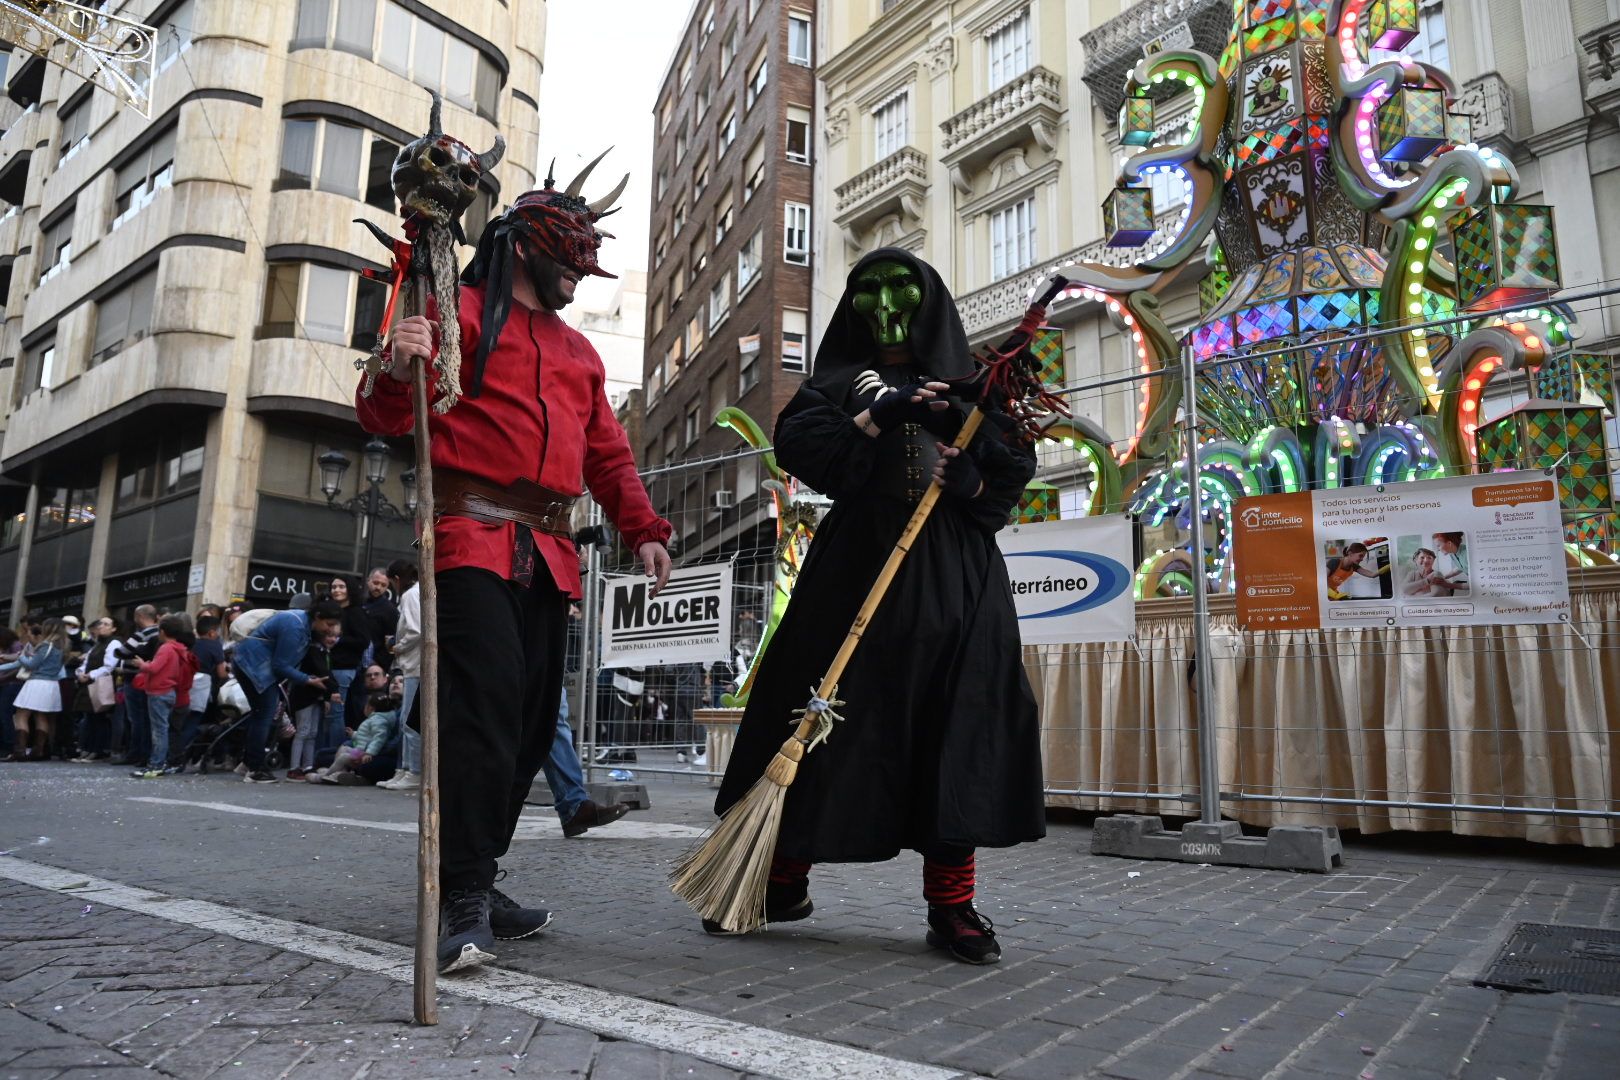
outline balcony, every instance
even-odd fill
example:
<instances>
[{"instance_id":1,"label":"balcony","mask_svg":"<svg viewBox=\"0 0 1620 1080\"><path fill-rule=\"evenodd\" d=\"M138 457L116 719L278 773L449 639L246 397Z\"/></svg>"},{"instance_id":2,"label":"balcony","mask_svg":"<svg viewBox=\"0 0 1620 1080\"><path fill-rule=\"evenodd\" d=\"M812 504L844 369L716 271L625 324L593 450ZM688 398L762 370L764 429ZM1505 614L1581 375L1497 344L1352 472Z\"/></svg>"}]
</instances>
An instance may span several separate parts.
<instances>
[{"instance_id":1,"label":"balcony","mask_svg":"<svg viewBox=\"0 0 1620 1080\"><path fill-rule=\"evenodd\" d=\"M1192 47L1216 58L1224 50L1232 24L1233 4L1228 0L1143 0L1081 37L1086 63L1083 80L1092 91L1096 105L1113 124L1123 98L1124 83L1131 69L1144 58L1144 46L1163 37L1172 48L1178 39L1184 43L1190 34Z\"/></svg>"},{"instance_id":2,"label":"balcony","mask_svg":"<svg viewBox=\"0 0 1620 1080\"><path fill-rule=\"evenodd\" d=\"M852 244L858 244L860 232L881 218L896 212L904 218L920 221L928 186L927 156L913 148L905 147L836 188L836 222Z\"/></svg>"},{"instance_id":3,"label":"balcony","mask_svg":"<svg viewBox=\"0 0 1620 1080\"><path fill-rule=\"evenodd\" d=\"M1580 36L1580 43L1588 58L1586 69L1586 100L1599 114L1620 115L1620 20L1616 20Z\"/></svg>"},{"instance_id":4,"label":"balcony","mask_svg":"<svg viewBox=\"0 0 1620 1080\"><path fill-rule=\"evenodd\" d=\"M953 185L965 195L972 192L970 178L973 171L1004 149L1032 139L1045 151L1052 152L1057 146L1056 127L1064 110L1059 76L1043 67L1035 67L947 120L941 126L944 136L942 162L950 168Z\"/></svg>"},{"instance_id":5,"label":"balcony","mask_svg":"<svg viewBox=\"0 0 1620 1080\"><path fill-rule=\"evenodd\" d=\"M11 206L21 207L25 196L31 158L40 137L41 115L37 106L30 106L18 116L0 138L0 200Z\"/></svg>"},{"instance_id":6,"label":"balcony","mask_svg":"<svg viewBox=\"0 0 1620 1080\"><path fill-rule=\"evenodd\" d=\"M1491 73L1467 82L1452 111L1472 116L1472 136L1475 143L1492 145L1511 156L1522 141L1523 133L1518 122L1511 87L1499 74Z\"/></svg>"}]
</instances>

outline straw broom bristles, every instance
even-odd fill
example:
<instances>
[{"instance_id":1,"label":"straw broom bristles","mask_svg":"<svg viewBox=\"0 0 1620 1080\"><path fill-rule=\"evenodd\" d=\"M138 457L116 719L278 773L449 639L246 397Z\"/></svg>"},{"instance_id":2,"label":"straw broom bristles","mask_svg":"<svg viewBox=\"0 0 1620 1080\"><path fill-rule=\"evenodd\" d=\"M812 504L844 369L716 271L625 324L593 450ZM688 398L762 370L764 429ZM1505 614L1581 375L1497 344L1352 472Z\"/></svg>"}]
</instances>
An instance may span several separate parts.
<instances>
[{"instance_id":1,"label":"straw broom bristles","mask_svg":"<svg viewBox=\"0 0 1620 1080\"><path fill-rule=\"evenodd\" d=\"M717 922L728 931L746 933L757 929L765 923L765 894L788 786L792 784L806 749L803 739L797 733L783 744L760 777L737 804L733 805L703 842L686 854L673 871L671 889L703 918Z\"/></svg>"}]
</instances>

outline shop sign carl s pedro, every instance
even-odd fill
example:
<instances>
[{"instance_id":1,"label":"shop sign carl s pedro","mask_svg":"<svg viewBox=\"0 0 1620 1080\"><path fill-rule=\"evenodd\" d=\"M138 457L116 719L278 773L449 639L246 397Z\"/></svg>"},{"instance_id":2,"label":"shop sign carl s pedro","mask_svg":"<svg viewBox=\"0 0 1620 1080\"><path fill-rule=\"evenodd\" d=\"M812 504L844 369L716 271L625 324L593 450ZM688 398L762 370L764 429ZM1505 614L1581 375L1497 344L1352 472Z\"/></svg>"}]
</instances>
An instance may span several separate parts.
<instances>
[{"instance_id":1,"label":"shop sign carl s pedro","mask_svg":"<svg viewBox=\"0 0 1620 1080\"><path fill-rule=\"evenodd\" d=\"M1232 526L1238 623L1246 629L1273 630L1368 627L1399 628L1432 625L1494 625L1567 622L1570 606L1557 478L1551 472L1527 471L1245 498L1236 504Z\"/></svg>"},{"instance_id":2,"label":"shop sign carl s pedro","mask_svg":"<svg viewBox=\"0 0 1620 1080\"><path fill-rule=\"evenodd\" d=\"M733 567L729 564L684 568L673 571L665 588L655 597L651 596L651 580L641 575L606 578L601 622L603 667L641 667L693 662L708 663L729 658L732 605Z\"/></svg>"}]
</instances>

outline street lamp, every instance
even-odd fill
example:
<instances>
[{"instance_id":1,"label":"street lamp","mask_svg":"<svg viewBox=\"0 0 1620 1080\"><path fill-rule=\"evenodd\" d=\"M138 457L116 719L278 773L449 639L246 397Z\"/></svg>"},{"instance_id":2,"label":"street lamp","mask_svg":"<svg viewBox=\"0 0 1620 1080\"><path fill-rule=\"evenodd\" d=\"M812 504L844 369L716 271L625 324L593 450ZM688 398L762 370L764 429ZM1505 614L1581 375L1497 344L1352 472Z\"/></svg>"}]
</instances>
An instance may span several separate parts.
<instances>
[{"instance_id":1,"label":"street lamp","mask_svg":"<svg viewBox=\"0 0 1620 1080\"><path fill-rule=\"evenodd\" d=\"M404 509L397 507L382 493L389 460L388 444L375 435L363 448L363 461L368 488L347 500L339 502L342 480L351 464L349 458L335 448L322 454L318 458L322 491L330 508L348 512L361 520L364 539L364 566L355 568L359 573L373 565L376 525L379 520L408 522L413 519L417 504L417 489L415 469L409 470L401 476Z\"/></svg>"}]
</instances>

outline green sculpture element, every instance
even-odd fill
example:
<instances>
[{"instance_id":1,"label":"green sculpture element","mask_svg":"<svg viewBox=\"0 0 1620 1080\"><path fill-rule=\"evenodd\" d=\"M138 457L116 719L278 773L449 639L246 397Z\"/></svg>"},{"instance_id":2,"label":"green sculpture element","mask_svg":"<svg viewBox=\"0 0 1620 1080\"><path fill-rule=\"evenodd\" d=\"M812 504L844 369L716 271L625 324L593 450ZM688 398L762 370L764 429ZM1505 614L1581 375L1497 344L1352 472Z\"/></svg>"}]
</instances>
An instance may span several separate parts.
<instances>
[{"instance_id":1,"label":"green sculpture element","mask_svg":"<svg viewBox=\"0 0 1620 1080\"><path fill-rule=\"evenodd\" d=\"M852 299L854 309L868 320L877 343L882 347L903 344L908 338L910 320L923 301L923 287L911 267L897 261L883 260L874 263L853 283L856 291Z\"/></svg>"}]
</instances>

